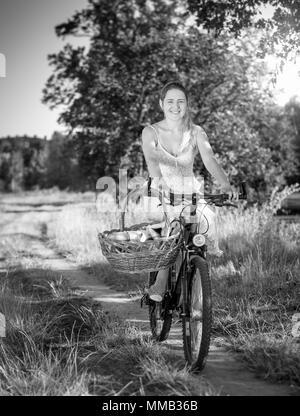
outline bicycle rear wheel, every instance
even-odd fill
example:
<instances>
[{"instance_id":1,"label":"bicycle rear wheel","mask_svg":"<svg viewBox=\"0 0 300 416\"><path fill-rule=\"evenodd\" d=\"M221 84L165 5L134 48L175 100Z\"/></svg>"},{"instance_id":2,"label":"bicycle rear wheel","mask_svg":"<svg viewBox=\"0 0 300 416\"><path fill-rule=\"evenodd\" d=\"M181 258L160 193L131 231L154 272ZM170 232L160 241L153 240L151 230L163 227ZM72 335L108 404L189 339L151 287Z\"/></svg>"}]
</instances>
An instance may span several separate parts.
<instances>
[{"instance_id":1,"label":"bicycle rear wheel","mask_svg":"<svg viewBox=\"0 0 300 416\"><path fill-rule=\"evenodd\" d=\"M162 302L156 302L149 299L149 316L150 324L152 335L155 340L160 342L166 340L169 334L172 322L172 312L169 307L170 303L170 299L168 291L163 298ZM158 272L150 272L149 281L149 286L151 286L155 281Z\"/></svg>"},{"instance_id":2,"label":"bicycle rear wheel","mask_svg":"<svg viewBox=\"0 0 300 416\"><path fill-rule=\"evenodd\" d=\"M183 306L184 312L182 317L183 343L185 358L191 367L191 371L200 371L204 368L209 349L212 323L212 310L211 285L207 262L202 257L198 256L191 260L192 266L192 270L187 281L186 296L182 297L186 300Z\"/></svg>"}]
</instances>

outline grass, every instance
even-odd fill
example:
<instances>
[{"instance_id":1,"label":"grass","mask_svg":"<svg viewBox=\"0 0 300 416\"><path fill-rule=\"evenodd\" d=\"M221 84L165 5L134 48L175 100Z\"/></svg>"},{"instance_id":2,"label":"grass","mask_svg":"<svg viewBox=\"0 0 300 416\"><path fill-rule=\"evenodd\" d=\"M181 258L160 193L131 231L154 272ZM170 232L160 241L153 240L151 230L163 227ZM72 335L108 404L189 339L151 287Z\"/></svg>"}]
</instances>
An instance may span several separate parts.
<instances>
[{"instance_id":1,"label":"grass","mask_svg":"<svg viewBox=\"0 0 300 416\"><path fill-rule=\"evenodd\" d=\"M184 362L172 353L164 351L147 336L141 334L136 327L124 322L119 318L104 313L100 304L78 295L60 275L40 267L41 261L31 249L29 236L5 236L5 243L0 244L0 257L11 258L11 264L7 272L0 275L0 312L5 314L7 321L7 337L0 339L0 395L214 395L219 394L203 381L195 380L185 367ZM220 259L211 259L210 264L213 287L214 325L213 329L215 342L239 353L240 358L254 371L263 378L290 384L299 385L300 348L299 339L292 336L292 316L300 310L299 252L300 224L288 224L276 222L272 215L272 206L220 210L218 215L220 244L226 254ZM118 216L112 201L108 198L105 202L107 209L100 211L97 206L72 205L64 208L47 227L49 242L79 265L88 267L105 279L108 284L118 289L133 292L141 291L146 280L146 275L119 274L113 271L101 253L97 239L97 232L118 227ZM127 224L144 221L143 212L131 204L131 212L126 215Z\"/></svg>"},{"instance_id":2,"label":"grass","mask_svg":"<svg viewBox=\"0 0 300 416\"><path fill-rule=\"evenodd\" d=\"M203 380L196 379L185 369L185 363L172 353L162 350L148 335L144 335L132 324L123 321L118 315L105 313L101 304L79 294L59 272L51 271L44 267L43 261L32 248L40 243L38 235L39 216L35 213L30 222L31 229L37 231L29 236L24 231L5 235L0 243L0 259L6 258L7 269L3 268L0 260L0 312L6 317L6 332L5 337L0 338L0 395L13 396L74 396L165 395L169 396L202 395L217 395L218 393ZM81 211L89 219L89 211ZM78 258L83 263L83 256ZM93 265L90 260L86 265ZM87 250L82 253L91 254Z\"/></svg>"},{"instance_id":3,"label":"grass","mask_svg":"<svg viewBox=\"0 0 300 416\"><path fill-rule=\"evenodd\" d=\"M267 205L259 210L255 207L242 213L232 211L225 214L219 219L223 226L219 228L222 248L226 250L226 256L221 260L213 260L211 264L211 273L213 277L215 315L214 324L214 331L217 336L226 336L229 348L239 352L242 360L254 371L262 377L274 381L300 385L300 339L292 337L292 318L294 314L300 311L300 261L299 257L300 241L300 223L289 224L279 221L272 216L272 210Z\"/></svg>"},{"instance_id":4,"label":"grass","mask_svg":"<svg viewBox=\"0 0 300 416\"><path fill-rule=\"evenodd\" d=\"M95 193L90 191L88 192L77 192L61 191L56 187L48 189L44 189L33 191L23 191L16 193L0 193L1 197L1 205L9 204L20 205L30 205L35 206L52 204L57 205L69 203L94 203L95 199Z\"/></svg>"},{"instance_id":5,"label":"grass","mask_svg":"<svg viewBox=\"0 0 300 416\"><path fill-rule=\"evenodd\" d=\"M187 372L182 361L170 353L165 353L148 336L144 336L134 327L125 323L116 316L105 313L100 304L82 296L76 296L65 281L53 273L44 277L40 270L41 279L38 291L36 287L37 279L32 279L31 271L17 271L15 273L2 275L0 283L1 294L0 299L0 309L6 318L6 337L0 340L0 395L36 395L58 396L65 395L176 395L216 395L215 391L203 382L195 381L192 375Z\"/></svg>"},{"instance_id":6,"label":"grass","mask_svg":"<svg viewBox=\"0 0 300 416\"><path fill-rule=\"evenodd\" d=\"M77 206L64 208L57 218L57 220L49 230L49 238L53 245L61 250L64 255L82 266L87 266L92 268L95 275L101 275L102 280L115 289L131 292L140 292L147 281L147 274L143 273L139 274L129 274L114 272L102 254L99 245L97 233L119 227L119 214L116 206L111 198L105 196L101 204L102 210L100 211L97 206L83 207ZM137 222L142 222L146 220L145 215L142 210L130 203L128 213L125 218L126 224L131 225ZM107 211L102 208L107 206Z\"/></svg>"},{"instance_id":7,"label":"grass","mask_svg":"<svg viewBox=\"0 0 300 416\"><path fill-rule=\"evenodd\" d=\"M241 207L237 210L232 208L219 210L218 217L218 230L221 248L225 254L221 259L211 259L210 264L213 287L214 325L214 335L218 340L225 336L224 345L233 350L238 351L242 360L260 376L274 381L292 383L299 385L300 346L299 339L292 336L292 318L295 313L300 311L300 224L280 222L273 215L280 200L286 196L287 191L273 195L272 200L260 208L256 206L245 209ZM97 240L97 231L114 228L118 226L115 208L99 214L95 208L80 208L76 210L68 208L63 211L54 231L54 240L57 245L80 263L92 267L103 276L109 284L121 290L132 291L141 291L147 278L142 275L121 275L117 273L111 273L111 269L100 252ZM140 210L131 204L131 213L126 215L129 223L144 221Z\"/></svg>"}]
</instances>

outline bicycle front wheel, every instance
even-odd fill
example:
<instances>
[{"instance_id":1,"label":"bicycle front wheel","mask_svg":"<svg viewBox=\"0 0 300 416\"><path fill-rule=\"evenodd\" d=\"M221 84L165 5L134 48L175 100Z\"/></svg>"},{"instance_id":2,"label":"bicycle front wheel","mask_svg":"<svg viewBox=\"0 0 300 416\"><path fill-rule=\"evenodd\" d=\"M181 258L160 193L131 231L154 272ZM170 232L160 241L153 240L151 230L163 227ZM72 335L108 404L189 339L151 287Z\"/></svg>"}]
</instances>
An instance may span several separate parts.
<instances>
[{"instance_id":1,"label":"bicycle front wheel","mask_svg":"<svg viewBox=\"0 0 300 416\"><path fill-rule=\"evenodd\" d=\"M183 343L185 358L193 371L200 371L204 368L209 350L212 321L212 306L211 285L208 268L207 261L198 255L191 260L192 265L192 269L186 283L186 296L182 296L185 300L184 311L182 318L183 339Z\"/></svg>"}]
</instances>

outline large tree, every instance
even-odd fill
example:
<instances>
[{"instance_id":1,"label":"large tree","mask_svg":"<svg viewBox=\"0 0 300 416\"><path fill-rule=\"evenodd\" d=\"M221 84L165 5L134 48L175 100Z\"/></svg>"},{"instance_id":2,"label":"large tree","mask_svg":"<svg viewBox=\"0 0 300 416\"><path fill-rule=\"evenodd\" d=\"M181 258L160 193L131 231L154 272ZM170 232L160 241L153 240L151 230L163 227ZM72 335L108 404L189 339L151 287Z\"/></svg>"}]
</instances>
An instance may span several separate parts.
<instances>
[{"instance_id":1,"label":"large tree","mask_svg":"<svg viewBox=\"0 0 300 416\"><path fill-rule=\"evenodd\" d=\"M86 55L83 48L73 48L68 44L60 53L49 56L50 64L54 66L55 72L50 78L44 91L44 101L53 106L64 104L66 108L60 119L77 132L76 136L81 162L92 177L99 175L115 173L121 157L135 138L139 135L141 126L145 121L145 112L150 118L153 113L149 105L153 92L159 88L161 84L176 73L176 68L172 68L172 61L166 66L167 56L163 60L161 55L163 47L168 42L169 34L175 36L177 14L174 10L174 3L170 4L157 0L150 2L143 0L116 1L106 0L97 1L89 0L89 7L77 13L67 22L56 27L56 34L61 37L72 35L90 37L90 47Z\"/></svg>"}]
</instances>

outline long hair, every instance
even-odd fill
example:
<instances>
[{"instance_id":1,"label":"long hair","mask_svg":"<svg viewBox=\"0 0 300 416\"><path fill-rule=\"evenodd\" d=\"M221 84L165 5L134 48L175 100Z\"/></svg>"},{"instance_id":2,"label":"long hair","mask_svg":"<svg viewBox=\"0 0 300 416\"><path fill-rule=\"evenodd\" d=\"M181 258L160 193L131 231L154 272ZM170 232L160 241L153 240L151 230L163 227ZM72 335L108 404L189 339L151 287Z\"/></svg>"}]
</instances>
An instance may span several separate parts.
<instances>
[{"instance_id":1,"label":"long hair","mask_svg":"<svg viewBox=\"0 0 300 416\"><path fill-rule=\"evenodd\" d=\"M193 131L193 122L191 118L189 106L189 96L187 91L185 87L178 81L171 81L166 84L163 87L160 92L160 98L163 103L163 101L168 91L172 89L177 89L182 91L185 95L187 102L187 106L185 115L183 120L183 131L187 130L191 130L191 134Z\"/></svg>"}]
</instances>

